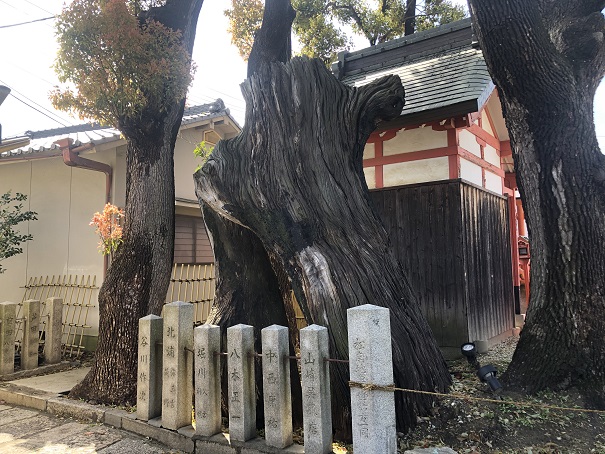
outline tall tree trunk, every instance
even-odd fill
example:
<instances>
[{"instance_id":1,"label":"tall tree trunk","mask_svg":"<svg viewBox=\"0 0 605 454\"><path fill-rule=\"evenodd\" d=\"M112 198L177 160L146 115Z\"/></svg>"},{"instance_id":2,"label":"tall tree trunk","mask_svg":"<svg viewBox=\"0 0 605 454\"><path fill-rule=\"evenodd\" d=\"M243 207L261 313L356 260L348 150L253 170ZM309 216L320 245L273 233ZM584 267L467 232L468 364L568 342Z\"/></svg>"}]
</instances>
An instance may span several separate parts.
<instances>
[{"instance_id":1,"label":"tall tree trunk","mask_svg":"<svg viewBox=\"0 0 605 454\"><path fill-rule=\"evenodd\" d=\"M263 246L256 236L247 229L224 218L205 206L203 212L207 229L212 242L215 259L216 283L216 298L206 323L217 325L221 327L223 351L226 351L226 331L228 327L241 323L252 325L255 329L255 351L262 352L260 329L275 324L289 327L291 335L290 355L295 355L294 342L296 334L296 321L293 313L288 315L284 309L283 298L290 293L288 284L279 282ZM300 379L296 362L291 361L292 402L293 422L298 426L302 425L302 399ZM256 358L257 423L260 429L264 427L264 413L261 363ZM224 410L228 412L228 398L226 361L223 361L222 404ZM204 206L202 200L199 205Z\"/></svg>"},{"instance_id":2,"label":"tall tree trunk","mask_svg":"<svg viewBox=\"0 0 605 454\"><path fill-rule=\"evenodd\" d=\"M605 2L590 0L579 1L547 0L536 1L510 0L506 2L470 0L472 15L477 34L492 77L497 85L511 140L519 188L528 225L531 244L531 301L518 346L504 378L510 384L522 387L530 392L579 386L588 398L588 404L603 407L605 386L605 158L600 152L595 132L593 116L593 100L596 89L605 72L605 53L603 38L605 20L600 12Z\"/></svg>"},{"instance_id":3,"label":"tall tree trunk","mask_svg":"<svg viewBox=\"0 0 605 454\"><path fill-rule=\"evenodd\" d=\"M147 112L139 118L125 119L120 127L127 141L127 172L124 237L99 292L99 338L93 366L82 382L71 391L70 397L88 399L109 404L136 404L138 319L151 313L159 315L168 289L173 256L174 234L174 148L184 109L184 99L165 106L162 112ZM182 38L188 51L192 51L197 21L203 0L169 1L164 5L142 13L145 19L154 19L173 29L182 31Z\"/></svg>"},{"instance_id":4,"label":"tall tree trunk","mask_svg":"<svg viewBox=\"0 0 605 454\"><path fill-rule=\"evenodd\" d=\"M406 4L405 15L404 32L404 36L412 35L415 31L416 23L416 0L407 0Z\"/></svg>"},{"instance_id":5,"label":"tall tree trunk","mask_svg":"<svg viewBox=\"0 0 605 454\"><path fill-rule=\"evenodd\" d=\"M348 308L368 303L390 308L396 385L408 388L445 391L450 382L450 376L428 325L423 317L405 276L392 252L386 232L371 204L362 169L363 148L377 122L398 116L403 106L404 93L399 77L389 76L358 89L347 87L334 78L320 61L297 58L285 63L264 64L241 85L247 106L245 127L237 138L219 142L203 168L195 174L197 196L219 214L250 229L259 239L270 258L274 269L289 276L292 287L308 322L329 326L331 356L339 358L348 357L346 314ZM350 436L350 404L347 367L341 364L331 368L334 423L344 438ZM433 401L426 396L396 393L398 427L403 430L414 425L417 413L427 413Z\"/></svg>"}]
</instances>

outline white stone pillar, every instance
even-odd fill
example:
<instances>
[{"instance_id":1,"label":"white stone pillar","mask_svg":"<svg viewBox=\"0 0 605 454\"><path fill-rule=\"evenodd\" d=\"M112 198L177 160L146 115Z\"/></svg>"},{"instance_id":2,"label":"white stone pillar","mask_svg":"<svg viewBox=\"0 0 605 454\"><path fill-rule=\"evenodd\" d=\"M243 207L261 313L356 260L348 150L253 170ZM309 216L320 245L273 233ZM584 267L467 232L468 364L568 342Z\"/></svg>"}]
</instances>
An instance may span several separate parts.
<instances>
[{"instance_id":1,"label":"white stone pillar","mask_svg":"<svg viewBox=\"0 0 605 454\"><path fill-rule=\"evenodd\" d=\"M52 364L59 363L61 359L62 320L63 308L63 298L51 297L46 300L46 310L48 314L48 321L45 330L45 345L44 349L45 363L48 364Z\"/></svg>"},{"instance_id":2,"label":"white stone pillar","mask_svg":"<svg viewBox=\"0 0 605 454\"><path fill-rule=\"evenodd\" d=\"M23 302L23 336L21 348L21 368L24 370L38 368L39 331L40 317L40 300L27 300Z\"/></svg>"},{"instance_id":3,"label":"white stone pillar","mask_svg":"<svg viewBox=\"0 0 605 454\"><path fill-rule=\"evenodd\" d=\"M195 403L196 434L208 437L221 432L221 384L220 351L221 338L220 327L215 325L202 325L194 328L194 345L195 357L194 361Z\"/></svg>"},{"instance_id":4,"label":"white stone pillar","mask_svg":"<svg viewBox=\"0 0 605 454\"><path fill-rule=\"evenodd\" d=\"M162 347L160 344L163 339L163 319L155 315L149 315L139 319L138 356L137 391L137 418L146 421L160 416L162 411Z\"/></svg>"},{"instance_id":5,"label":"white stone pillar","mask_svg":"<svg viewBox=\"0 0 605 454\"><path fill-rule=\"evenodd\" d=\"M391 343L390 314L389 309L367 304L347 310L350 377L352 382L385 386L393 386L392 348ZM352 386L351 394L353 444L354 452L394 454L397 452L394 392L390 391L376 390L366 390Z\"/></svg>"},{"instance_id":6,"label":"white stone pillar","mask_svg":"<svg viewBox=\"0 0 605 454\"><path fill-rule=\"evenodd\" d=\"M292 412L289 351L289 343L288 328L277 325L272 325L261 330L264 407L265 425L265 438L267 445L279 448L285 448L293 443L292 432Z\"/></svg>"},{"instance_id":7,"label":"white stone pillar","mask_svg":"<svg viewBox=\"0 0 605 454\"><path fill-rule=\"evenodd\" d=\"M252 326L241 324L227 328L228 377L229 407L229 433L232 440L245 441L256 437L256 405L254 351L254 330Z\"/></svg>"},{"instance_id":8,"label":"white stone pillar","mask_svg":"<svg viewBox=\"0 0 605 454\"><path fill-rule=\"evenodd\" d=\"M185 426L191 425L192 419L193 373L193 355L187 349L193 351L193 334L194 308L192 304L178 301L164 305L163 366L162 403L162 426L169 429L176 430Z\"/></svg>"},{"instance_id":9,"label":"white stone pillar","mask_svg":"<svg viewBox=\"0 0 605 454\"><path fill-rule=\"evenodd\" d=\"M329 363L325 360L329 358L329 344L327 328L313 324L300 330L300 350L301 358L300 362L301 372L303 408L304 443L305 454L326 454L332 452L332 424Z\"/></svg>"},{"instance_id":10,"label":"white stone pillar","mask_svg":"<svg viewBox=\"0 0 605 454\"><path fill-rule=\"evenodd\" d=\"M0 375L14 373L15 347L15 324L17 305L16 303L8 302L0 303Z\"/></svg>"}]
</instances>

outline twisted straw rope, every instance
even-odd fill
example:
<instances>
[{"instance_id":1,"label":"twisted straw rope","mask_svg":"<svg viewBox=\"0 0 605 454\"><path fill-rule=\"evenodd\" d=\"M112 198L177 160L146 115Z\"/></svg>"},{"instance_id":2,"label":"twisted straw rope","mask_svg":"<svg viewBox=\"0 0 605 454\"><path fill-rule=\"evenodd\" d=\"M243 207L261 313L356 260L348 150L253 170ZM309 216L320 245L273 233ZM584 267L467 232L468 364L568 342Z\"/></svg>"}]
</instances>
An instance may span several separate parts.
<instances>
[{"instance_id":1,"label":"twisted straw rope","mask_svg":"<svg viewBox=\"0 0 605 454\"><path fill-rule=\"evenodd\" d=\"M605 410L588 409L556 406L546 404L542 404L504 400L493 399L469 396L457 393L451 393L447 394L443 393L417 390L396 387L392 385L387 386L350 381L348 386L370 391L376 390L393 392L397 391L420 394L436 396L453 399L469 400L474 401L512 405L545 409L568 411L601 414L605 414Z\"/></svg>"}]
</instances>

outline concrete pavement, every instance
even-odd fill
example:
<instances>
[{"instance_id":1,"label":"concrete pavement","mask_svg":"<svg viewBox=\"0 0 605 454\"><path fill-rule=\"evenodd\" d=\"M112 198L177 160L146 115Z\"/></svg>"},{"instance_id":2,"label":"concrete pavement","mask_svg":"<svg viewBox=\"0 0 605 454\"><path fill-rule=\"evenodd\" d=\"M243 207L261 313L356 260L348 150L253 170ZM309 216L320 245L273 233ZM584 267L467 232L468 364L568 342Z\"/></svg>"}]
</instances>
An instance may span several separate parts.
<instances>
[{"instance_id":1,"label":"concrete pavement","mask_svg":"<svg viewBox=\"0 0 605 454\"><path fill-rule=\"evenodd\" d=\"M148 422L135 419L137 415L118 409L69 399L64 396L87 373L87 368L79 368L32 377L0 382L0 454L9 453L100 453L186 453L207 454L303 454L304 448L300 445L292 445L284 450L267 446L264 439L258 438L245 442L231 441L228 434L220 433L211 437L195 436L193 427L189 426L173 431L161 427L161 417Z\"/></svg>"},{"instance_id":2,"label":"concrete pavement","mask_svg":"<svg viewBox=\"0 0 605 454\"><path fill-rule=\"evenodd\" d=\"M27 409L11 405L0 404L0 453L22 454L31 453L56 453L77 454L100 453L113 454L128 453L147 454L176 453L180 452L131 433L113 428L103 424L82 422L67 418L58 417L36 410Z\"/></svg>"}]
</instances>

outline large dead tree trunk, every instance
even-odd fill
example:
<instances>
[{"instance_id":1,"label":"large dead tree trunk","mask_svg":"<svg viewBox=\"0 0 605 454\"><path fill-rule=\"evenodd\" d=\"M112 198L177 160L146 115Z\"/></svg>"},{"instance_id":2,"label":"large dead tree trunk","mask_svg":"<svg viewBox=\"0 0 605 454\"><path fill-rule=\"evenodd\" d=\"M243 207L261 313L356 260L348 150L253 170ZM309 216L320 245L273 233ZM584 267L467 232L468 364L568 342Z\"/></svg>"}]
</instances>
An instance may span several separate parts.
<instances>
[{"instance_id":1,"label":"large dead tree trunk","mask_svg":"<svg viewBox=\"0 0 605 454\"><path fill-rule=\"evenodd\" d=\"M136 404L138 319L151 313L159 315L168 289L173 258L174 232L174 148L184 109L185 100L171 102L160 111L147 111L141 118L125 119L123 124L119 125L127 141L127 169L125 219L123 243L118 250L99 292L99 330L98 345L93 366L82 382L71 391L70 397L88 399L109 404ZM192 51L197 21L203 0L169 1L165 5L142 12L141 20L154 19L174 30L180 30L186 49Z\"/></svg>"},{"instance_id":2,"label":"large dead tree trunk","mask_svg":"<svg viewBox=\"0 0 605 454\"><path fill-rule=\"evenodd\" d=\"M416 0L407 0L406 3L405 15L404 32L404 36L412 35L415 31L416 23Z\"/></svg>"},{"instance_id":3,"label":"large dead tree trunk","mask_svg":"<svg viewBox=\"0 0 605 454\"><path fill-rule=\"evenodd\" d=\"M221 327L223 349L220 351L226 351L226 331L228 327L241 323L252 325L255 329L255 348L258 353L262 350L260 329L275 324L289 327L291 333L296 332L296 322L294 314L286 312L283 302L285 295L290 293L287 283L280 283L273 269L263 246L255 235L247 229L226 219L208 208L203 208L204 218L212 243L215 260L216 284L216 298L206 323L217 325ZM302 400L300 379L297 364L293 361L291 365L292 400L293 423L298 426L302 425ZM263 429L264 413L262 379L262 366L256 357L257 407L257 424ZM223 410L228 411L228 398L226 362L223 362L222 399ZM295 355L294 342L291 340L290 355Z\"/></svg>"},{"instance_id":4,"label":"large dead tree trunk","mask_svg":"<svg viewBox=\"0 0 605 454\"><path fill-rule=\"evenodd\" d=\"M593 100L596 89L605 72L604 19L601 11L605 6L603 0L540 0L536 1L510 0L506 2L471 0L472 14L478 37L491 74L498 88L513 151L518 183L531 239L531 302L518 346L505 377L507 381L533 392L547 388L558 389L578 385L585 391L591 405L603 406L605 385L605 160L599 149L593 119Z\"/></svg>"},{"instance_id":5,"label":"large dead tree trunk","mask_svg":"<svg viewBox=\"0 0 605 454\"><path fill-rule=\"evenodd\" d=\"M398 77L390 76L358 89L347 87L334 78L320 61L297 58L287 63L267 63L241 85L247 105L245 128L237 138L219 142L202 169L195 174L197 196L219 214L251 230L263 245L276 271L287 275L308 322L329 327L331 355L338 358L348 358L346 315L347 308L369 303L391 308L395 384L407 388L444 391L450 382L449 374L429 327L422 315L407 280L391 250L386 232L372 206L362 170L363 147L377 122L398 116L403 105L404 92ZM334 421L343 436L349 435L350 404L347 366L339 365L331 368ZM415 423L417 414L427 412L433 401L425 396L397 393L398 426L402 429L411 427ZM241 250L243 256L251 251Z\"/></svg>"}]
</instances>

